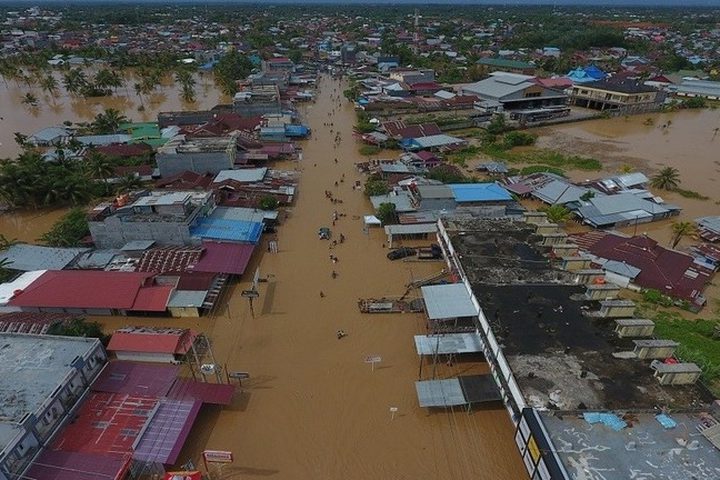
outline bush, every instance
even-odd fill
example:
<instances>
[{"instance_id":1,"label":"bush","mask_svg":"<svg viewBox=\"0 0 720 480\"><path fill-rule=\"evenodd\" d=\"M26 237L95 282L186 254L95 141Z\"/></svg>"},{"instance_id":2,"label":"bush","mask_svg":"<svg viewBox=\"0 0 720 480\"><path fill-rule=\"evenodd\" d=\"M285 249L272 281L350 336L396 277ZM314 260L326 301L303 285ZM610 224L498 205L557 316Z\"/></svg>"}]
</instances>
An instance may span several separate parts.
<instances>
[{"instance_id":1,"label":"bush","mask_svg":"<svg viewBox=\"0 0 720 480\"><path fill-rule=\"evenodd\" d=\"M390 188L388 183L384 180L371 177L366 181L364 191L367 196L375 196L384 195L390 192Z\"/></svg>"},{"instance_id":2,"label":"bush","mask_svg":"<svg viewBox=\"0 0 720 480\"><path fill-rule=\"evenodd\" d=\"M507 130L507 126L504 115L500 114L493 117L492 119L486 128L487 132L491 134L496 135L503 133Z\"/></svg>"},{"instance_id":3,"label":"bush","mask_svg":"<svg viewBox=\"0 0 720 480\"><path fill-rule=\"evenodd\" d=\"M427 176L427 178L439 181L443 183L465 183L469 181L469 179L463 175L456 166L444 164L446 165L440 165L430 170Z\"/></svg>"},{"instance_id":4,"label":"bush","mask_svg":"<svg viewBox=\"0 0 720 480\"><path fill-rule=\"evenodd\" d=\"M508 133L504 136L503 142L503 146L508 149L518 146L526 146L533 145L537 139L536 135L527 132L517 131L513 131Z\"/></svg>"},{"instance_id":5,"label":"bush","mask_svg":"<svg viewBox=\"0 0 720 480\"><path fill-rule=\"evenodd\" d=\"M564 170L556 167L547 166L543 165L533 165L531 166L524 167L518 172L522 175L528 175L543 172L552 173L566 178L566 174ZM508 174L512 175L511 173Z\"/></svg>"},{"instance_id":6,"label":"bush","mask_svg":"<svg viewBox=\"0 0 720 480\"><path fill-rule=\"evenodd\" d=\"M81 245L81 240L89 234L89 230L88 223L85 212L80 208L74 208L53 225L50 231L46 232L40 239L45 244L52 247L76 247Z\"/></svg>"},{"instance_id":7,"label":"bush","mask_svg":"<svg viewBox=\"0 0 720 480\"><path fill-rule=\"evenodd\" d=\"M397 221L397 216L395 204L391 203L382 203L377 210L376 215L377 217L384 225L393 223Z\"/></svg>"},{"instance_id":8,"label":"bush","mask_svg":"<svg viewBox=\"0 0 720 480\"><path fill-rule=\"evenodd\" d=\"M49 328L47 333L50 335L56 335L76 337L99 338L105 346L109 341L109 336L105 335L100 324L97 322L90 322L82 318L75 318L66 323L58 323L53 325Z\"/></svg>"},{"instance_id":9,"label":"bush","mask_svg":"<svg viewBox=\"0 0 720 480\"><path fill-rule=\"evenodd\" d=\"M372 145L364 145L360 147L359 152L361 155L368 156L374 155L378 153L382 150L380 147Z\"/></svg>"},{"instance_id":10,"label":"bush","mask_svg":"<svg viewBox=\"0 0 720 480\"><path fill-rule=\"evenodd\" d=\"M684 108L693 109L700 109L706 107L706 102L704 98L700 97L692 97L694 98L685 99L680 103Z\"/></svg>"},{"instance_id":11,"label":"bush","mask_svg":"<svg viewBox=\"0 0 720 480\"><path fill-rule=\"evenodd\" d=\"M268 195L261 197L258 203L258 207L262 210L274 210L278 208L279 202L275 197Z\"/></svg>"},{"instance_id":12,"label":"bush","mask_svg":"<svg viewBox=\"0 0 720 480\"><path fill-rule=\"evenodd\" d=\"M643 299L647 302L655 305L659 305L665 307L671 307L673 304L673 300L669 297L663 294L659 291L654 289L648 289L643 292Z\"/></svg>"}]
</instances>

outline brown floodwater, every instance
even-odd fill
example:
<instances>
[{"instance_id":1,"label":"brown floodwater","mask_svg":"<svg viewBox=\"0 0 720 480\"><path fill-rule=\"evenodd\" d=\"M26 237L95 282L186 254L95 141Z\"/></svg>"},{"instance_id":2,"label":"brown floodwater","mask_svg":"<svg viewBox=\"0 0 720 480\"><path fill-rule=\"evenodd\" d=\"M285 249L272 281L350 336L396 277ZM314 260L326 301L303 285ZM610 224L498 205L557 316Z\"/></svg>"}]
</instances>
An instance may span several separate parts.
<instances>
[{"instance_id":1,"label":"brown floodwater","mask_svg":"<svg viewBox=\"0 0 720 480\"><path fill-rule=\"evenodd\" d=\"M13 157L18 153L18 147L14 140L14 133L19 132L28 135L47 126L61 125L64 121L79 122L89 121L105 109L112 108L120 110L132 121L156 121L158 111L208 109L220 103L227 103L230 100L215 87L210 74L196 76L196 101L191 103L184 102L180 97L180 88L174 85L170 76L164 78L161 86L153 93L141 98L136 95L132 87L135 80L128 72L125 87L120 87L114 95L105 97L81 98L68 95L62 87L62 79L60 75L56 75L60 87L56 98L52 98L37 87L29 88L24 83L6 82L0 81L0 158ZM37 108L21 104L22 97L27 93L31 93L39 99ZM144 111L137 110L143 104Z\"/></svg>"},{"instance_id":2,"label":"brown floodwater","mask_svg":"<svg viewBox=\"0 0 720 480\"><path fill-rule=\"evenodd\" d=\"M204 413L181 455L182 462L192 459L199 465L202 448L233 450L236 462L215 470L221 479L268 477L280 479L408 479L412 478L517 480L527 477L513 440L513 426L504 408L477 409L468 415L463 410L431 412L418 407L414 384L418 376L418 362L412 335L426 332L422 314L360 315L357 306L357 298L404 293L406 282L440 271L442 263L392 262L386 259L385 236L379 228L363 234L361 215L371 212L371 205L362 192L351 189L352 182L363 178L353 165L363 159L351 134L355 116L351 105L339 98L342 84L324 77L317 102L303 107L314 137L304 143L304 159L298 166L302 171L296 203L278 231L279 253L270 255L262 244L248 272L258 267L268 283L260 283L260 298L255 301L253 317L240 291L248 287L247 278L233 288L217 315L198 319L100 318L108 330L127 324L194 327L204 331L212 338L216 360L231 370L249 371L251 376L231 407ZM478 358L438 369L441 377L486 372L486 365ZM329 225L336 236L343 232L347 241L330 251L328 242L317 239L317 228ZM383 360L373 372L363 358L377 353ZM324 190L331 190L343 203L334 205L325 197ZM331 215L335 209L344 214L333 228ZM334 333L341 328L349 335L339 341ZM337 129L342 133L339 147L333 147ZM398 407L396 417L391 420L390 407ZM331 252L339 258L338 264L330 261ZM333 132L322 124L334 122Z\"/></svg>"},{"instance_id":3,"label":"brown floodwater","mask_svg":"<svg viewBox=\"0 0 720 480\"><path fill-rule=\"evenodd\" d=\"M64 214L68 212L69 208L61 208L50 210L29 210L0 212L0 234L4 235L6 239L29 243L36 243L43 234L50 230L54 223L60 219Z\"/></svg>"},{"instance_id":4,"label":"brown floodwater","mask_svg":"<svg viewBox=\"0 0 720 480\"><path fill-rule=\"evenodd\" d=\"M680 171L683 188L693 190L716 200L720 199L720 158L717 154L720 143L720 110L704 109L650 114L589 121L541 128L535 131L540 135L538 146L548 148L558 149L564 152L591 156L603 162L610 171L616 171L623 163L649 174L665 166L672 166ZM585 177L594 173L588 172Z\"/></svg>"}]
</instances>

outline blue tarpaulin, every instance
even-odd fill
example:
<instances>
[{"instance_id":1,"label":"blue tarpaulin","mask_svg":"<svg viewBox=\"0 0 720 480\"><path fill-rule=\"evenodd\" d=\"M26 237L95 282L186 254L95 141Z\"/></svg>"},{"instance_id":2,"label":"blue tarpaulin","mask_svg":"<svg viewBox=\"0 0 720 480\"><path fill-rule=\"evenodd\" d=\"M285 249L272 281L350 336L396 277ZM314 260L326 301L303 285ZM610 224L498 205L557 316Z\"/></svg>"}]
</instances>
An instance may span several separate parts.
<instances>
[{"instance_id":1,"label":"blue tarpaulin","mask_svg":"<svg viewBox=\"0 0 720 480\"><path fill-rule=\"evenodd\" d=\"M677 423L671 418L668 415L664 414L659 414L655 416L656 420L666 429L671 429L676 427Z\"/></svg>"},{"instance_id":2,"label":"blue tarpaulin","mask_svg":"<svg viewBox=\"0 0 720 480\"><path fill-rule=\"evenodd\" d=\"M303 125L291 124L293 125L285 125L285 135L288 137L304 137L308 136L309 132L309 128Z\"/></svg>"},{"instance_id":3,"label":"blue tarpaulin","mask_svg":"<svg viewBox=\"0 0 720 480\"><path fill-rule=\"evenodd\" d=\"M592 424L601 423L615 431L619 431L627 427L627 423L616 415L612 413L594 412L584 412L583 417L588 423Z\"/></svg>"}]
</instances>

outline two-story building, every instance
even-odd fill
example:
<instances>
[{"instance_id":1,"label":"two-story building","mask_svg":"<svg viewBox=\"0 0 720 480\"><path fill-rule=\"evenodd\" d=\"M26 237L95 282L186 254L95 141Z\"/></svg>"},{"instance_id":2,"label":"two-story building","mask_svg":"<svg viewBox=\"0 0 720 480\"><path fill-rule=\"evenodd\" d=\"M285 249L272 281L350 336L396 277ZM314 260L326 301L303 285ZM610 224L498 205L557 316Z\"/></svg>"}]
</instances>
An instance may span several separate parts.
<instances>
[{"instance_id":1,"label":"two-story building","mask_svg":"<svg viewBox=\"0 0 720 480\"><path fill-rule=\"evenodd\" d=\"M189 171L202 174L207 173L217 174L221 171L234 168L237 151L237 145L238 133L234 133L225 137L199 138L189 138L184 135L176 136L157 150L156 159L161 176L166 177Z\"/></svg>"},{"instance_id":2,"label":"two-story building","mask_svg":"<svg viewBox=\"0 0 720 480\"><path fill-rule=\"evenodd\" d=\"M630 113L651 110L657 107L662 102L663 97L657 89L631 80L615 80L611 78L589 83L573 86L570 96L570 104L603 111L608 110L617 110Z\"/></svg>"}]
</instances>

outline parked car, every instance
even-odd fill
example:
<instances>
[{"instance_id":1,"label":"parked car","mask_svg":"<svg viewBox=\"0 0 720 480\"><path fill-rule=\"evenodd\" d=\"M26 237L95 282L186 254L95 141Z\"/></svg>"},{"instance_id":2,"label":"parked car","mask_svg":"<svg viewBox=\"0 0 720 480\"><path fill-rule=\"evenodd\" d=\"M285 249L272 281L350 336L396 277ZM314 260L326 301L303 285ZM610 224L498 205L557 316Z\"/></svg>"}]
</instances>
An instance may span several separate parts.
<instances>
[{"instance_id":1,"label":"parked car","mask_svg":"<svg viewBox=\"0 0 720 480\"><path fill-rule=\"evenodd\" d=\"M391 260L396 260L416 255L416 250L406 247L402 247L391 251L387 253L387 258Z\"/></svg>"}]
</instances>

